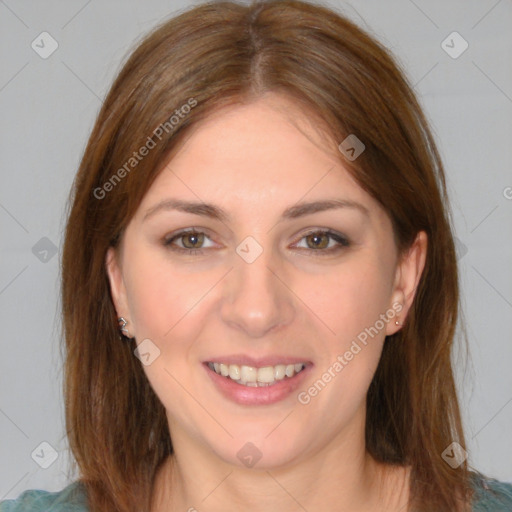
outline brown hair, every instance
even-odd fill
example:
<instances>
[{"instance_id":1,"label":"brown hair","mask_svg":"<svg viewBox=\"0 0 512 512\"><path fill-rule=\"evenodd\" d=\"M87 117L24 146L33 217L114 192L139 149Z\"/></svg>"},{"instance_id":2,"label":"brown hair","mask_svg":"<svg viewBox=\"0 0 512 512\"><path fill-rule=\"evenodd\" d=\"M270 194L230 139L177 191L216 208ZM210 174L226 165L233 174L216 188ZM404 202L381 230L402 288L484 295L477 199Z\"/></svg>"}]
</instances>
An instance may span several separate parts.
<instances>
[{"instance_id":1,"label":"brown hair","mask_svg":"<svg viewBox=\"0 0 512 512\"><path fill-rule=\"evenodd\" d=\"M420 229L427 232L429 243L425 268L404 328L386 340L379 365L367 395L366 449L377 461L397 465L411 465L411 495L415 510L452 512L471 496L470 475L466 462L453 470L440 455L453 440L465 446L450 357L458 311L459 292L455 250L448 211L444 171L429 128L410 86L386 49L352 23L324 7L300 1L286 0L240 4L222 1L193 7L154 30L132 53L113 84L95 123L74 184L62 260L62 302L66 348L65 377L66 420L69 441L87 491L92 512L149 510L155 473L173 449L165 413L133 352L133 343L121 343L105 267L106 249L117 244L124 230L164 163L192 129L216 109L256 99L267 91L282 92L316 115L334 149L350 134L356 134L367 148L353 163L338 155L360 185L382 204L392 220L397 247L402 253L410 247ZM130 160L142 146L150 147L142 159Z\"/></svg>"}]
</instances>

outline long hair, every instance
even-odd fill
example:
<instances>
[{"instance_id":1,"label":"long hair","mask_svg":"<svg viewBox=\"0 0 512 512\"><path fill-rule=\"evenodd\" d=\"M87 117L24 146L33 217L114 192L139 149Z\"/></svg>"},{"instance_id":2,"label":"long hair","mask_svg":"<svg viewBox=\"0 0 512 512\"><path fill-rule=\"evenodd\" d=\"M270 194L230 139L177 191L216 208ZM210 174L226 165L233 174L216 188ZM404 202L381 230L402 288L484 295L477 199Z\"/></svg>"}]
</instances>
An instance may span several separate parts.
<instances>
[{"instance_id":1,"label":"long hair","mask_svg":"<svg viewBox=\"0 0 512 512\"><path fill-rule=\"evenodd\" d=\"M453 441L465 446L463 430L450 358L459 308L458 275L443 166L425 118L410 85L388 51L351 22L327 8L301 1L287 0L241 4L227 1L204 4L188 9L151 32L128 58L106 97L91 134L72 189L62 260L62 301L65 348L65 399L67 434L93 512L131 512L149 509L155 473L173 449L164 409L133 353L134 343L121 342L105 266L107 248L116 247L123 232L158 173L192 129L221 107L249 102L270 91L286 94L314 116L332 147L359 185L382 205L392 222L396 244L401 255L410 247L420 229L428 234L426 264L405 326L386 340L379 365L367 395L366 449L378 462L412 466L410 491L415 510L452 512L471 497L470 474L466 461L454 469L443 460L442 453ZM364 142L365 150L355 161L345 158L337 146L352 133Z\"/></svg>"}]
</instances>

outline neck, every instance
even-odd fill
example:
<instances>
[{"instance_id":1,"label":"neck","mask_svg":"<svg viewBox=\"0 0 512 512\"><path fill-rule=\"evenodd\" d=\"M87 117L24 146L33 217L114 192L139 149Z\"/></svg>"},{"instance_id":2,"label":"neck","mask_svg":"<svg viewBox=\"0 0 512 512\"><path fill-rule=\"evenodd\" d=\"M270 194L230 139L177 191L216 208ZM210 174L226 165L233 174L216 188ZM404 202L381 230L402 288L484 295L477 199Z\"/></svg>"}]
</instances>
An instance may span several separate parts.
<instances>
[{"instance_id":1,"label":"neck","mask_svg":"<svg viewBox=\"0 0 512 512\"><path fill-rule=\"evenodd\" d=\"M248 512L265 510L271 512L300 512L325 509L341 512L367 512L393 510L404 510L408 497L408 469L388 466L378 463L366 453L364 441L364 428L357 424L348 432L342 432L339 437L310 455L300 454L292 461L285 465L257 469L231 464L221 459L207 447L200 444L173 424L172 435L175 453L167 459L155 479L153 512L196 511L220 512L244 510Z\"/></svg>"}]
</instances>

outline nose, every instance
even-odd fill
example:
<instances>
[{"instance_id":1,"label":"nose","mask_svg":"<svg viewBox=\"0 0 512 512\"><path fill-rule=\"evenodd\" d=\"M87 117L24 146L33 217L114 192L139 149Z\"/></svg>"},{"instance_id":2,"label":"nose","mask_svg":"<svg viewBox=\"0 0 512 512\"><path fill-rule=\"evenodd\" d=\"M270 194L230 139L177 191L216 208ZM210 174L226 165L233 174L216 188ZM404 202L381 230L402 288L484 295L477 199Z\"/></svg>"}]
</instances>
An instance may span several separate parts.
<instances>
[{"instance_id":1,"label":"nose","mask_svg":"<svg viewBox=\"0 0 512 512\"><path fill-rule=\"evenodd\" d=\"M225 279L221 316L222 320L231 327L241 331L248 337L255 338L261 338L271 331L277 330L291 323L295 314L295 310L290 276L285 272L284 266L271 250L263 250L262 254L253 262L249 263L235 253L234 267Z\"/></svg>"}]
</instances>

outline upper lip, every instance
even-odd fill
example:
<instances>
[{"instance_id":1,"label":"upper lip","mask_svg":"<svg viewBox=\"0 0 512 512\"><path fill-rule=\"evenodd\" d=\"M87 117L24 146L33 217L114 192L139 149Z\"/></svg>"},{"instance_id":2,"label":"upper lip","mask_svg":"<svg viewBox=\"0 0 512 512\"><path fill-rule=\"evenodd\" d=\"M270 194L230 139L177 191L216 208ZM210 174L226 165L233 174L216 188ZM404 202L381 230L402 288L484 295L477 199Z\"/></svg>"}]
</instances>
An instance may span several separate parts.
<instances>
[{"instance_id":1,"label":"upper lip","mask_svg":"<svg viewBox=\"0 0 512 512\"><path fill-rule=\"evenodd\" d=\"M204 363L212 362L228 364L235 364L239 366L260 367L271 366L275 366L279 364L283 364L285 365L302 363L311 364L311 362L306 358L294 357L288 356L272 355L259 357L255 357L239 354L232 354L234 355L219 356L215 356L204 361Z\"/></svg>"}]
</instances>

